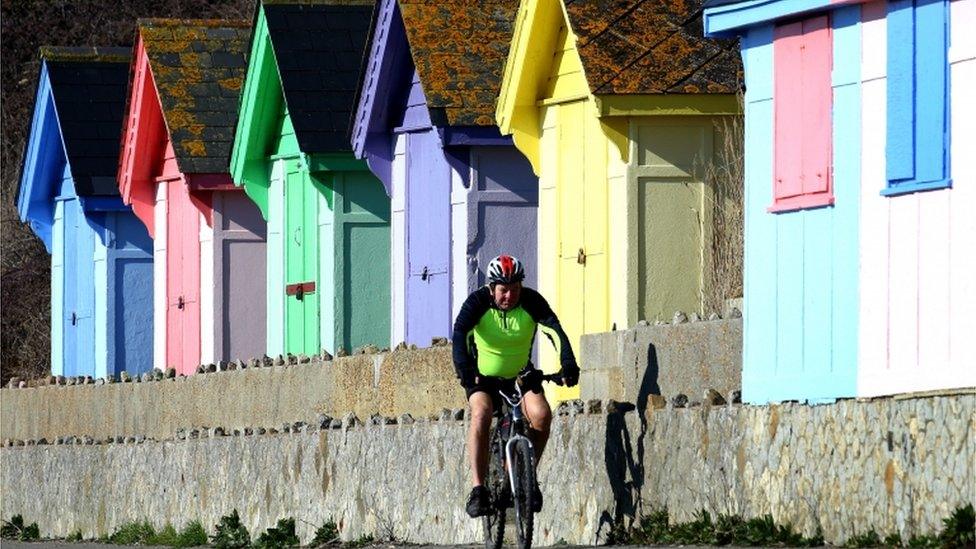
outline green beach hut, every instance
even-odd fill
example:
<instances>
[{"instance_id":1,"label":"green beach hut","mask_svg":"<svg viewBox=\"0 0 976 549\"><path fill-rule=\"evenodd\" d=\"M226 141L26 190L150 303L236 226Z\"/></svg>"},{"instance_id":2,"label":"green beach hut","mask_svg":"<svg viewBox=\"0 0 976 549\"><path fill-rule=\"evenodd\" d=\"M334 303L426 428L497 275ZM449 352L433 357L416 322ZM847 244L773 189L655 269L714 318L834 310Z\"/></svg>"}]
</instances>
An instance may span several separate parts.
<instances>
[{"instance_id":1,"label":"green beach hut","mask_svg":"<svg viewBox=\"0 0 976 549\"><path fill-rule=\"evenodd\" d=\"M289 2L267 1L257 4L249 63L231 161L232 178L257 204L268 223L267 290L267 354L331 352L366 345L388 346L390 329L390 202L381 183L371 173L364 162L353 157L347 131L358 85L373 3L341 0Z\"/></svg>"}]
</instances>

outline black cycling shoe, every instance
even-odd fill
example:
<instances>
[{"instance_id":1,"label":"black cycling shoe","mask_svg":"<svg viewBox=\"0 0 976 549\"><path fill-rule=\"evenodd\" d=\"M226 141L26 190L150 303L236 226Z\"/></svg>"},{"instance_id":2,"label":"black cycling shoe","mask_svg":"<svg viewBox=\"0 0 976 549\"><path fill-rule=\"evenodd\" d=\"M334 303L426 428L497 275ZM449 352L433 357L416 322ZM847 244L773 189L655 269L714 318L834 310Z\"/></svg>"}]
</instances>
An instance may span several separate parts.
<instances>
[{"instance_id":1,"label":"black cycling shoe","mask_svg":"<svg viewBox=\"0 0 976 549\"><path fill-rule=\"evenodd\" d=\"M543 497L540 489L537 483L533 487L533 512L537 513L541 511L543 504Z\"/></svg>"},{"instance_id":2,"label":"black cycling shoe","mask_svg":"<svg viewBox=\"0 0 976 549\"><path fill-rule=\"evenodd\" d=\"M471 518L475 518L490 514L492 511L489 491L483 486L477 486L472 489L466 504L466 511Z\"/></svg>"}]
</instances>

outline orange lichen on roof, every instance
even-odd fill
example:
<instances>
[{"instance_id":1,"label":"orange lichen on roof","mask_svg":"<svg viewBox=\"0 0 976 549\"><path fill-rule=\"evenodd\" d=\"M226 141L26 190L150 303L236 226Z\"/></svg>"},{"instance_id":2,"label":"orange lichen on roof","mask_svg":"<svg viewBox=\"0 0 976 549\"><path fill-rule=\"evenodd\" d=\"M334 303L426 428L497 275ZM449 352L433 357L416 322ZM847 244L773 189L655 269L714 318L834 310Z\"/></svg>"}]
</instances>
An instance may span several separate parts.
<instances>
[{"instance_id":1,"label":"orange lichen on roof","mask_svg":"<svg viewBox=\"0 0 976 549\"><path fill-rule=\"evenodd\" d=\"M96 62L129 63L131 59L131 52L130 48L108 47L71 47L49 46L45 45L39 48L39 54L42 59L53 62Z\"/></svg>"},{"instance_id":2,"label":"orange lichen on roof","mask_svg":"<svg viewBox=\"0 0 976 549\"><path fill-rule=\"evenodd\" d=\"M138 22L139 36L146 53L166 124L181 171L188 173L226 173L232 138L237 118L238 96L247 66L246 58L250 35L250 22L242 20L216 20L142 19Z\"/></svg>"},{"instance_id":3,"label":"orange lichen on roof","mask_svg":"<svg viewBox=\"0 0 976 549\"><path fill-rule=\"evenodd\" d=\"M432 113L443 111L450 125L494 125L494 110L512 37L514 20L518 7L518 0L483 0L475 3L465 0L443 0L436 2L420 0L401 0L400 5L411 53Z\"/></svg>"},{"instance_id":4,"label":"orange lichen on roof","mask_svg":"<svg viewBox=\"0 0 976 549\"><path fill-rule=\"evenodd\" d=\"M739 89L743 74L736 41L707 39L702 33L702 0L591 0L586 2L566 1L566 12L577 40L577 46L591 92L597 94L710 93L736 93Z\"/></svg>"}]
</instances>

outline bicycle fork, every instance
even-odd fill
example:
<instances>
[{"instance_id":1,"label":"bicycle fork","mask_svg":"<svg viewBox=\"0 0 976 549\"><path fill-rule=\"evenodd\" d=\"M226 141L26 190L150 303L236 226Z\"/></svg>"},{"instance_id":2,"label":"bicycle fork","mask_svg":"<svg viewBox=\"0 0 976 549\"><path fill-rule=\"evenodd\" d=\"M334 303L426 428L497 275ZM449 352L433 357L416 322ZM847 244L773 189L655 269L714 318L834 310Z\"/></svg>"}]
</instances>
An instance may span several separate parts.
<instances>
[{"instance_id":1,"label":"bicycle fork","mask_svg":"<svg viewBox=\"0 0 976 549\"><path fill-rule=\"evenodd\" d=\"M529 459L531 460L534 453L534 448L530 439L522 435L514 435L506 443L505 449L506 467L509 479L513 500L517 497L516 491L515 473L512 459L515 443L520 440L525 440L532 452ZM534 467L534 464L530 462L527 466ZM516 504L515 508L518 512L518 507Z\"/></svg>"}]
</instances>

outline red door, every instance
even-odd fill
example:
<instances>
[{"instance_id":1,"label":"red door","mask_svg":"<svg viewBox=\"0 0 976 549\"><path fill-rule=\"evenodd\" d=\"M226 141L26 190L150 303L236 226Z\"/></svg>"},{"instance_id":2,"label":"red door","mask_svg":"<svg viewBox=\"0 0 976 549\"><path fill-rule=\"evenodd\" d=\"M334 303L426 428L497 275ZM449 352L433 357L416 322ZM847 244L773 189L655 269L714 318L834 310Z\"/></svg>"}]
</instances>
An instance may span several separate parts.
<instances>
[{"instance_id":1,"label":"red door","mask_svg":"<svg viewBox=\"0 0 976 549\"><path fill-rule=\"evenodd\" d=\"M193 374L199 364L201 351L199 290L200 284L200 246L199 242L200 214L190 199L188 187L182 178L167 183L167 218L166 222L167 242L167 283L166 347L167 365L173 367L181 374Z\"/></svg>"}]
</instances>

